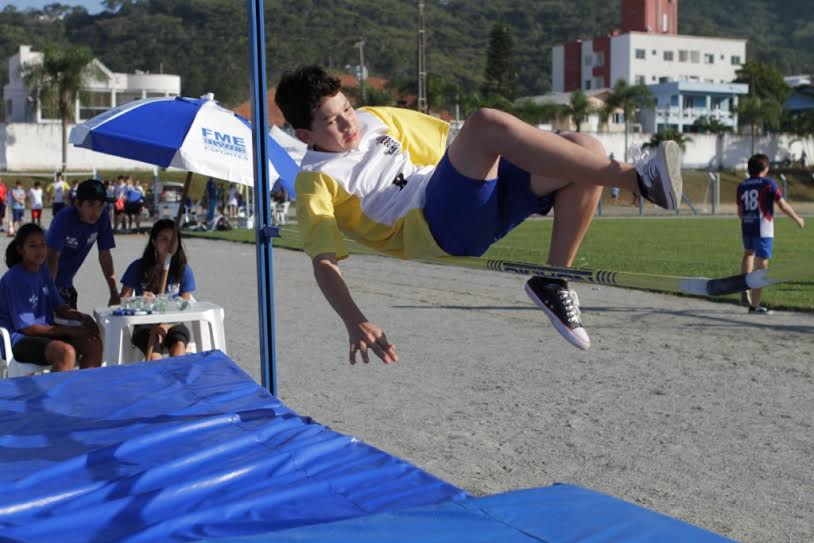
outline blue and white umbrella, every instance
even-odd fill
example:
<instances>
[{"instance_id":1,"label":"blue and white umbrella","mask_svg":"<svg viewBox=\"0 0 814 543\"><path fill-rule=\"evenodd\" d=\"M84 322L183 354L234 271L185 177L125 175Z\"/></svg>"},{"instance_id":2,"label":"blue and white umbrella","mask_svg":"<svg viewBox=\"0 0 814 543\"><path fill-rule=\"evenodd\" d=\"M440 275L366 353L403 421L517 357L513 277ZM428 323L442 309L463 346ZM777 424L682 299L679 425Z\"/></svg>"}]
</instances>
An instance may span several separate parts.
<instances>
[{"instance_id":1,"label":"blue and white umbrella","mask_svg":"<svg viewBox=\"0 0 814 543\"><path fill-rule=\"evenodd\" d=\"M198 99L175 97L151 98L130 102L107 111L73 128L70 135L70 144L108 154L140 161L163 167L173 167L218 179L250 186L254 186L252 154L252 127L246 119L220 106L212 98L211 94ZM299 169L297 164L276 141L267 136L272 175L276 172L287 191L294 197L294 179Z\"/></svg>"}]
</instances>

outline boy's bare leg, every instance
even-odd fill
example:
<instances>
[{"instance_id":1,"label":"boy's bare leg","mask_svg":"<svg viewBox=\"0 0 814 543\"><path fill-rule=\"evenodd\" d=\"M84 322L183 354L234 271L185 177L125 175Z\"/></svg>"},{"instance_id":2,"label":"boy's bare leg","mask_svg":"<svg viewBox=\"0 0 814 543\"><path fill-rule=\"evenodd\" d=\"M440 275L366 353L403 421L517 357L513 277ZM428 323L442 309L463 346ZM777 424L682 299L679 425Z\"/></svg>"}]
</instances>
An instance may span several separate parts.
<instances>
[{"instance_id":1,"label":"boy's bare leg","mask_svg":"<svg viewBox=\"0 0 814 543\"><path fill-rule=\"evenodd\" d=\"M533 175L553 177L579 185L590 185L616 186L635 193L639 191L636 172L632 165L620 163L558 135L538 129L509 114L497 110L482 109L468 118L461 131L449 147L448 156L456 170L465 176L477 179L496 178L498 160L501 155Z\"/></svg>"},{"instance_id":2,"label":"boy's bare leg","mask_svg":"<svg viewBox=\"0 0 814 543\"><path fill-rule=\"evenodd\" d=\"M591 223L602 194L602 187L555 180L550 178L533 176L531 182L533 192L541 196L556 191L554 206L554 217L547 264L563 267L571 267L583 239ZM561 138L569 141L599 156L605 156L605 149L599 141L592 137L578 133L561 134Z\"/></svg>"},{"instance_id":3,"label":"boy's bare leg","mask_svg":"<svg viewBox=\"0 0 814 543\"><path fill-rule=\"evenodd\" d=\"M757 288L751 290L752 307L756 307L760 306L762 290L763 289ZM768 269L768 259L758 257L754 257L754 269L757 270Z\"/></svg>"},{"instance_id":4,"label":"boy's bare leg","mask_svg":"<svg viewBox=\"0 0 814 543\"><path fill-rule=\"evenodd\" d=\"M547 263L556 266L570 267L591 222L602 192L602 187L583 183L579 184L565 180L533 175L531 179L531 191L540 197L556 191L554 203L554 220ZM526 292L538 307L543 310L559 333L573 345L583 350L590 347L590 338L581 323L578 298L565 281L538 277L532 277L526 284ZM606 155L603 146L594 138L581 134L564 134L561 139L569 141L587 152L600 156Z\"/></svg>"},{"instance_id":5,"label":"boy's bare leg","mask_svg":"<svg viewBox=\"0 0 814 543\"><path fill-rule=\"evenodd\" d=\"M741 268L741 273L747 274L753 271L754 263L754 251L745 251L742 259ZM753 306L753 291L746 291L742 294L741 303L749 306Z\"/></svg>"}]
</instances>

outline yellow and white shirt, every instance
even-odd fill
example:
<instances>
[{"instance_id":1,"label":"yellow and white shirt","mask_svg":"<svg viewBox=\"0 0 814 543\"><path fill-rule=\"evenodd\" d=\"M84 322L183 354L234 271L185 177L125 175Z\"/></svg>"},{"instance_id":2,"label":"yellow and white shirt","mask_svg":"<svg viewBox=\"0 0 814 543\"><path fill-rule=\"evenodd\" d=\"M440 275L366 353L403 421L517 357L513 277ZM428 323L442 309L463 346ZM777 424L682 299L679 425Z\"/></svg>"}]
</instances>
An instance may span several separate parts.
<instances>
[{"instance_id":1,"label":"yellow and white shirt","mask_svg":"<svg viewBox=\"0 0 814 543\"><path fill-rule=\"evenodd\" d=\"M447 255L434 240L422 212L425 188L445 150L449 125L444 121L412 110L384 107L371 107L358 110L360 141L357 149L343 153L327 153L309 149L304 157L295 183L298 224L304 239L304 250L312 258L321 253L335 253L340 260L349 255L342 234L378 251L403 258L427 258Z\"/></svg>"}]
</instances>

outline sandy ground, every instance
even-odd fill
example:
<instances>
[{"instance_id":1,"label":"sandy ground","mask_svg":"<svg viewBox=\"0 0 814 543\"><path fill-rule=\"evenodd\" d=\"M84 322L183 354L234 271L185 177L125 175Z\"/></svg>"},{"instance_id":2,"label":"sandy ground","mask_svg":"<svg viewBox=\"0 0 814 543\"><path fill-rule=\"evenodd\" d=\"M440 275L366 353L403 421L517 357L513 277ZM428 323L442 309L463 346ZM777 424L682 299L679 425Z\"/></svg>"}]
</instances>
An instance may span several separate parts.
<instances>
[{"instance_id":1,"label":"sandy ground","mask_svg":"<svg viewBox=\"0 0 814 543\"><path fill-rule=\"evenodd\" d=\"M275 249L276 320L279 396L295 410L409 461L476 495L568 482L605 492L744 542L811 542L814 524L814 314L779 313L766 317L747 316L741 308L693 299L608 288L579 286L585 323L594 343L588 352L579 352L561 339L525 296L522 276L410 263L377 257L351 257L343 267L350 286L368 317L381 325L398 348L399 364L348 365L345 330L315 287L307 258L301 253ZM254 247L250 245L189 239L185 244L199 284L198 297L225 306L228 353L256 379L259 375ZM79 274L80 310L106 303L106 295L98 289L100 274L93 252ZM120 236L115 258L118 272L143 251L146 236Z\"/></svg>"}]
</instances>

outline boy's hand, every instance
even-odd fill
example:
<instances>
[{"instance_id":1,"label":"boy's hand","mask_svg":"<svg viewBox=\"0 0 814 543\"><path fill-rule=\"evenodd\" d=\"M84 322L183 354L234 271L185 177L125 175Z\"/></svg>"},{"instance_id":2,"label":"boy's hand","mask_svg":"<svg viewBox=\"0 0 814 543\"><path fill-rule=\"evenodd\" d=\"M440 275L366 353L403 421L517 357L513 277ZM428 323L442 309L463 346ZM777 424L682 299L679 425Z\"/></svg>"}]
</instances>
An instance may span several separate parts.
<instances>
[{"instance_id":1,"label":"boy's hand","mask_svg":"<svg viewBox=\"0 0 814 543\"><path fill-rule=\"evenodd\" d=\"M368 351L372 350L385 364L398 362L395 345L389 343L383 331L373 323L368 321L364 321L357 324L347 325L350 346L349 359L351 364L356 364L356 353L360 352L363 363L369 363L369 355Z\"/></svg>"}]
</instances>

